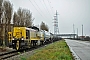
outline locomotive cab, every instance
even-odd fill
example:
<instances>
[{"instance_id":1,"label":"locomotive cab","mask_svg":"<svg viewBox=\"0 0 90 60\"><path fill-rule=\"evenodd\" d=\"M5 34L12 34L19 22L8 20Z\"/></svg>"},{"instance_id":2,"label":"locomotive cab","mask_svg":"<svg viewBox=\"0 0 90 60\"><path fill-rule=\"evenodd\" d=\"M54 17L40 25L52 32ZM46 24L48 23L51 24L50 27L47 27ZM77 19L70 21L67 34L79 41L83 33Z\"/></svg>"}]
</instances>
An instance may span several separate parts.
<instances>
[{"instance_id":1,"label":"locomotive cab","mask_svg":"<svg viewBox=\"0 0 90 60\"><path fill-rule=\"evenodd\" d=\"M32 27L26 28L28 27L14 27L13 31L12 32L12 37L10 32L9 34L8 32L9 38L9 47L10 47L17 50L22 49L28 48L34 46L38 45L40 42L40 37L41 39L40 35L41 36L39 31L40 30L34 27L30 28Z\"/></svg>"},{"instance_id":2,"label":"locomotive cab","mask_svg":"<svg viewBox=\"0 0 90 60\"><path fill-rule=\"evenodd\" d=\"M9 40L9 46L13 48L14 49L18 50L25 47L26 45L27 47L27 44L30 38L30 31L25 28L27 27L14 27L12 37L11 41L9 38L10 42ZM10 33L9 34L10 36Z\"/></svg>"}]
</instances>

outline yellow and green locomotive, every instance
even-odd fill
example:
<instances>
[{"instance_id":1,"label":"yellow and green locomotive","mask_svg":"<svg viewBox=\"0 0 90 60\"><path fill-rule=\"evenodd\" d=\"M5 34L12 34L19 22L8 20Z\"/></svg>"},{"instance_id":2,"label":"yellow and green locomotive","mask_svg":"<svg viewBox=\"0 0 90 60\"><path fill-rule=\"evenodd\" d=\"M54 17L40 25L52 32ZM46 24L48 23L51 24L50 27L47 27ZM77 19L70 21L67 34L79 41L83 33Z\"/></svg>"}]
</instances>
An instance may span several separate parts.
<instances>
[{"instance_id":1,"label":"yellow and green locomotive","mask_svg":"<svg viewBox=\"0 0 90 60\"><path fill-rule=\"evenodd\" d=\"M44 35L42 34L41 33L37 27L27 27L29 28L25 27L14 27L12 32L8 32L9 43L9 47L10 47L17 50L27 48L34 46L39 45L43 43L44 39L43 40Z\"/></svg>"}]
</instances>

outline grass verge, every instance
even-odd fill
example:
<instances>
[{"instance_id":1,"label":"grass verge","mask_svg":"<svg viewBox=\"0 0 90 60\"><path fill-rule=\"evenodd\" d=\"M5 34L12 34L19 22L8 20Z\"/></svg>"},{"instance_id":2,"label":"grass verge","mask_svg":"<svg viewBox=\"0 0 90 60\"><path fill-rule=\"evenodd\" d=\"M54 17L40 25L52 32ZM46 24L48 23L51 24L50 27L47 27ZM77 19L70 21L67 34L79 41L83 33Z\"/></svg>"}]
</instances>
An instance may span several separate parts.
<instances>
[{"instance_id":1,"label":"grass verge","mask_svg":"<svg viewBox=\"0 0 90 60\"><path fill-rule=\"evenodd\" d=\"M46 48L42 48L40 49L35 51L35 54L31 55L28 59L27 57L27 60L73 60L73 57L70 51L68 46L64 40L60 40L62 41L58 41L45 47Z\"/></svg>"}]
</instances>

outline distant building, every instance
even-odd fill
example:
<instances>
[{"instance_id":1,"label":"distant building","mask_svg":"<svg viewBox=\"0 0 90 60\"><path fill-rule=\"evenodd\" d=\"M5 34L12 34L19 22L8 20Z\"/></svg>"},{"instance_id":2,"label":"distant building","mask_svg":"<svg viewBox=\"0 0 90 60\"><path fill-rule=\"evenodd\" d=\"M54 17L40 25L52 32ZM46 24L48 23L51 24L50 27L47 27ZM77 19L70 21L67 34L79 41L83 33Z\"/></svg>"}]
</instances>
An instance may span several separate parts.
<instances>
[{"instance_id":1,"label":"distant building","mask_svg":"<svg viewBox=\"0 0 90 60\"><path fill-rule=\"evenodd\" d=\"M85 37L86 36L78 36L79 39L83 40Z\"/></svg>"},{"instance_id":2,"label":"distant building","mask_svg":"<svg viewBox=\"0 0 90 60\"><path fill-rule=\"evenodd\" d=\"M88 36L79 36L78 38L82 40L87 40L88 41L89 40L90 42L90 37Z\"/></svg>"}]
</instances>

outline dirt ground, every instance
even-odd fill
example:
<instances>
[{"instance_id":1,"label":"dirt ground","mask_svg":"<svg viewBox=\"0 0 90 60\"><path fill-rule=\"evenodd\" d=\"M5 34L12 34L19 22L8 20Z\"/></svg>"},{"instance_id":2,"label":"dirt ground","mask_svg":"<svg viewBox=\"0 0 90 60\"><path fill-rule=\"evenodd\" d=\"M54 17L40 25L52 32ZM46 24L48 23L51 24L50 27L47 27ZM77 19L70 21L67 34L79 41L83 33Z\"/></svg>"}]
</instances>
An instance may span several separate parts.
<instances>
[{"instance_id":1,"label":"dirt ground","mask_svg":"<svg viewBox=\"0 0 90 60\"><path fill-rule=\"evenodd\" d=\"M7 52L14 51L14 49L7 47L0 47L0 54Z\"/></svg>"},{"instance_id":2,"label":"dirt ground","mask_svg":"<svg viewBox=\"0 0 90 60\"><path fill-rule=\"evenodd\" d=\"M8 50L5 48L0 47L0 52L4 52Z\"/></svg>"}]
</instances>

